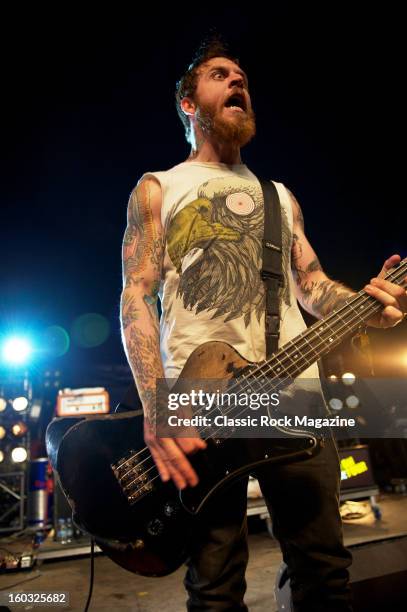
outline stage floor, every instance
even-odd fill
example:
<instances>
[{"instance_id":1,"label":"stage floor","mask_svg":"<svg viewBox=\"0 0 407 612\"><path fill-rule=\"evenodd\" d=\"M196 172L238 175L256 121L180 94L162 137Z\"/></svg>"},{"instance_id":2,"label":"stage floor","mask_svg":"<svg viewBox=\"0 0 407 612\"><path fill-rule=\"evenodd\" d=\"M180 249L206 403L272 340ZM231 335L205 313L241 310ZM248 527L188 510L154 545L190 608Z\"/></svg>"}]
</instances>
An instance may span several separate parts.
<instances>
[{"instance_id":1,"label":"stage floor","mask_svg":"<svg viewBox=\"0 0 407 612\"><path fill-rule=\"evenodd\" d=\"M165 608L165 612L179 612L185 609L185 594L182 582L184 573L184 567L167 577L159 578L145 578L134 575L122 569L100 553L95 559L95 583L90 611L151 612ZM66 560L54 561L45 561L37 565L30 571L8 572L0 576L0 589L18 591L68 591L70 595L70 605L59 609L78 611L84 610L88 592L90 562L88 556ZM247 574L248 585L246 602L251 612L262 612L275 610L273 592L276 573L282 560L281 553L278 545L265 530L249 536L250 558ZM382 520L376 520L372 512L360 519L344 523L345 544L351 545L399 536L407 534L407 495L380 495L378 500L382 514ZM19 611L25 608L11 608ZM41 610L35 606L32 610Z\"/></svg>"}]
</instances>

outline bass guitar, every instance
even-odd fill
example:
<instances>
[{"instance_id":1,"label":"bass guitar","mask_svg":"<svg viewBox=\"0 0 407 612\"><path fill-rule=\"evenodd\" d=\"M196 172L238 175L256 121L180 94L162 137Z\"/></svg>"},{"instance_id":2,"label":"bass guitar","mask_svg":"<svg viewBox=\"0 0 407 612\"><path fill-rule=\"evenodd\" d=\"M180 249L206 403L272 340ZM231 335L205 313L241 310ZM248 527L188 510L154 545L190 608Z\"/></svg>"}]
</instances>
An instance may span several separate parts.
<instances>
[{"instance_id":1,"label":"bass guitar","mask_svg":"<svg viewBox=\"0 0 407 612\"><path fill-rule=\"evenodd\" d=\"M201 434L207 441L207 448L189 457L199 477L199 485L178 491L172 482L162 482L143 436L143 417L140 411L75 419L54 419L47 428L46 440L49 457L73 512L73 519L80 528L94 537L101 549L118 564L130 571L149 576L165 575L175 570L185 561L192 530L198 528L199 516L212 496L223 487L265 463L305 460L320 450L321 439L311 432L277 425L274 437L257 439L254 445L250 439ZM267 378L273 391L282 381L295 378L321 357L363 327L369 319L384 306L362 290L323 320L318 321L261 363L249 363L228 344L221 342L208 342L200 346L190 355L172 392L177 392L188 379L223 381L224 385L237 381L240 389L249 393L253 386L253 380ZM392 282L403 286L407 270L407 258L385 277Z\"/></svg>"}]
</instances>

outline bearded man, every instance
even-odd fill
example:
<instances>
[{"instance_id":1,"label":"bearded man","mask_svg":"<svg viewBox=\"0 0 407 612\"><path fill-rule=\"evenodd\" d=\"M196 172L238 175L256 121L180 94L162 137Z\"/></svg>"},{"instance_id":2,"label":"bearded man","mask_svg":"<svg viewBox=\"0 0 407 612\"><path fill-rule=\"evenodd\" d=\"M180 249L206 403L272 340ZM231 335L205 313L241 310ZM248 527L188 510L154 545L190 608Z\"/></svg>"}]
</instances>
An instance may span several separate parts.
<instances>
[{"instance_id":1,"label":"bearded man","mask_svg":"<svg viewBox=\"0 0 407 612\"><path fill-rule=\"evenodd\" d=\"M145 412L145 439L163 481L172 480L179 489L196 486L198 477L187 456L205 449L207 443L199 437L169 438L156 435L155 395L157 379L176 379L192 351L205 341L220 341L230 343L248 362L259 362L265 358L265 294L260 275L262 252L264 205L261 185L253 172L242 162L240 149L255 136L255 121L246 74L222 44L214 40L202 47L177 86L176 105L192 150L187 160L166 171L145 173L130 196L123 250L124 285L121 303L123 342ZM280 544L289 573L294 610L351 610L347 572L352 557L343 544L339 504L339 458L332 438L327 439L320 454L299 463L263 466L256 474L272 517L274 533ZM188 592L188 611L244 610L245 573L248 557L246 517L247 476L214 498L191 542L185 585ZM275 182L281 206L284 288L280 296L280 346L306 329L297 302L319 319L327 315L355 293L326 276L305 234L300 205L283 184ZM380 314L369 322L374 326L389 327L399 322L407 308L406 292L381 277L401 259L395 254L386 261L379 276L364 289L383 304ZM319 379L315 363L303 374L306 378ZM163 309L160 323L157 312L158 296Z\"/></svg>"}]
</instances>

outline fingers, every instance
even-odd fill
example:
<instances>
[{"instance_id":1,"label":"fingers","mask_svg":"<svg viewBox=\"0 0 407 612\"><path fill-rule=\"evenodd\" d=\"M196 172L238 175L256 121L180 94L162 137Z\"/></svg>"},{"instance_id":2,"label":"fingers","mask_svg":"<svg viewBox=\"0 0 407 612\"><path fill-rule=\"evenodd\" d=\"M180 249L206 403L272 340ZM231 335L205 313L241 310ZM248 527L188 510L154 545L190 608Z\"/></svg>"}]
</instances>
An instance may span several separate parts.
<instances>
[{"instance_id":1,"label":"fingers","mask_svg":"<svg viewBox=\"0 0 407 612\"><path fill-rule=\"evenodd\" d=\"M380 278L384 278L384 277L392 267L399 263L401 259L400 255L396 254L394 254L385 261L383 266L378 276Z\"/></svg>"},{"instance_id":2,"label":"fingers","mask_svg":"<svg viewBox=\"0 0 407 612\"><path fill-rule=\"evenodd\" d=\"M148 444L161 478L165 482L171 478L178 489L183 489L189 486L195 486L198 482L198 477L195 471L183 452L193 452L206 447L206 443L202 440L198 438L190 439L181 439L184 447L184 451L178 444L180 442L170 438L156 438L153 442L151 439Z\"/></svg>"},{"instance_id":3,"label":"fingers","mask_svg":"<svg viewBox=\"0 0 407 612\"><path fill-rule=\"evenodd\" d=\"M400 309L402 313L407 312L407 295L404 287L395 284L380 278L372 278L370 284L365 287L365 290L375 297L385 305L393 306Z\"/></svg>"},{"instance_id":4,"label":"fingers","mask_svg":"<svg viewBox=\"0 0 407 612\"><path fill-rule=\"evenodd\" d=\"M171 477L169 469L167 467L166 463L162 457L158 449L156 449L150 442L149 449L153 458L159 473L161 480L164 482L168 481Z\"/></svg>"},{"instance_id":5,"label":"fingers","mask_svg":"<svg viewBox=\"0 0 407 612\"><path fill-rule=\"evenodd\" d=\"M403 314L400 318L400 311L392 306L388 306L381 312L381 327L386 328L395 326L404 318Z\"/></svg>"},{"instance_id":6,"label":"fingers","mask_svg":"<svg viewBox=\"0 0 407 612\"><path fill-rule=\"evenodd\" d=\"M373 278L370 283L364 288L367 293L375 298L385 306L384 310L380 313L380 317L378 323L380 327L391 327L399 323L404 317L404 313L407 313L407 295L404 288L379 278Z\"/></svg>"},{"instance_id":7,"label":"fingers","mask_svg":"<svg viewBox=\"0 0 407 612\"><path fill-rule=\"evenodd\" d=\"M171 472L172 470L172 476L176 485L181 489L186 487L187 485L194 486L198 483L198 478L190 463L183 452L174 440L170 439L164 439L160 442L165 449L168 462L167 464ZM176 481L174 478L175 475Z\"/></svg>"},{"instance_id":8,"label":"fingers","mask_svg":"<svg viewBox=\"0 0 407 612\"><path fill-rule=\"evenodd\" d=\"M199 450L207 448L206 442L200 438L192 438L186 437L188 438L177 438L177 443L182 450L186 454L191 454Z\"/></svg>"},{"instance_id":9,"label":"fingers","mask_svg":"<svg viewBox=\"0 0 407 612\"><path fill-rule=\"evenodd\" d=\"M371 279L371 282L364 288L367 293L375 298L382 303L385 307L382 312L374 317L369 323L374 326L383 327L390 327L395 325L402 320L407 312L407 295L404 288L384 279L389 270L399 263L401 259L400 255L394 254L386 260L378 277ZM407 283L407 276L403 281Z\"/></svg>"}]
</instances>

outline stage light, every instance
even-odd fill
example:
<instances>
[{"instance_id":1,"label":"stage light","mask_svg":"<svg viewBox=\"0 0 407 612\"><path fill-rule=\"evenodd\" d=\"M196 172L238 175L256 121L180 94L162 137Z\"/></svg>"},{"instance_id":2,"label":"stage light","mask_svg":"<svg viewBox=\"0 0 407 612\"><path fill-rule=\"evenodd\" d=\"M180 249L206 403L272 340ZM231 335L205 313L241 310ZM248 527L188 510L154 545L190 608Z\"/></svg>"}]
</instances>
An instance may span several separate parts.
<instances>
[{"instance_id":1,"label":"stage light","mask_svg":"<svg viewBox=\"0 0 407 612\"><path fill-rule=\"evenodd\" d=\"M331 409L336 410L341 410L343 406L343 401L338 398L331 398L329 401L329 405Z\"/></svg>"},{"instance_id":2,"label":"stage light","mask_svg":"<svg viewBox=\"0 0 407 612\"><path fill-rule=\"evenodd\" d=\"M2 412L6 409L7 405L7 401L3 398L0 398L0 412Z\"/></svg>"},{"instance_id":3,"label":"stage light","mask_svg":"<svg viewBox=\"0 0 407 612\"><path fill-rule=\"evenodd\" d=\"M0 451L0 463L4 461L4 455L3 451Z\"/></svg>"},{"instance_id":4,"label":"stage light","mask_svg":"<svg viewBox=\"0 0 407 612\"><path fill-rule=\"evenodd\" d=\"M354 395L351 395L346 398L345 402L348 408L353 409L357 408L359 406L360 402L358 397Z\"/></svg>"},{"instance_id":5,"label":"stage light","mask_svg":"<svg viewBox=\"0 0 407 612\"><path fill-rule=\"evenodd\" d=\"M344 385L349 386L353 385L356 379L356 375L350 372L345 372L342 376L342 381Z\"/></svg>"},{"instance_id":6,"label":"stage light","mask_svg":"<svg viewBox=\"0 0 407 612\"><path fill-rule=\"evenodd\" d=\"M27 458L27 450L23 447L15 447L11 452L11 457L13 462L16 463L20 463L24 462Z\"/></svg>"},{"instance_id":7,"label":"stage light","mask_svg":"<svg viewBox=\"0 0 407 612\"><path fill-rule=\"evenodd\" d=\"M11 429L14 436L19 437L21 437L25 435L27 431L27 425L23 422L19 421L21 422L14 423Z\"/></svg>"},{"instance_id":8,"label":"stage light","mask_svg":"<svg viewBox=\"0 0 407 612\"><path fill-rule=\"evenodd\" d=\"M30 412L30 419L37 419L40 417L41 411L41 407L42 405L39 400L34 400L31 405Z\"/></svg>"},{"instance_id":9,"label":"stage light","mask_svg":"<svg viewBox=\"0 0 407 612\"><path fill-rule=\"evenodd\" d=\"M10 364L15 365L19 365L23 364L27 362L32 352L32 348L30 343L27 339L20 337L12 337L4 342L2 353L4 361L8 362Z\"/></svg>"},{"instance_id":10,"label":"stage light","mask_svg":"<svg viewBox=\"0 0 407 612\"><path fill-rule=\"evenodd\" d=\"M0 440L4 439L6 435L6 429L2 426L0 426Z\"/></svg>"},{"instance_id":11,"label":"stage light","mask_svg":"<svg viewBox=\"0 0 407 612\"><path fill-rule=\"evenodd\" d=\"M336 382L338 381L338 377L334 374L331 374L328 378L330 382Z\"/></svg>"},{"instance_id":12,"label":"stage light","mask_svg":"<svg viewBox=\"0 0 407 612\"><path fill-rule=\"evenodd\" d=\"M25 397L21 396L14 399L12 403L13 409L18 412L24 411L27 408L28 404L28 399Z\"/></svg>"}]
</instances>

